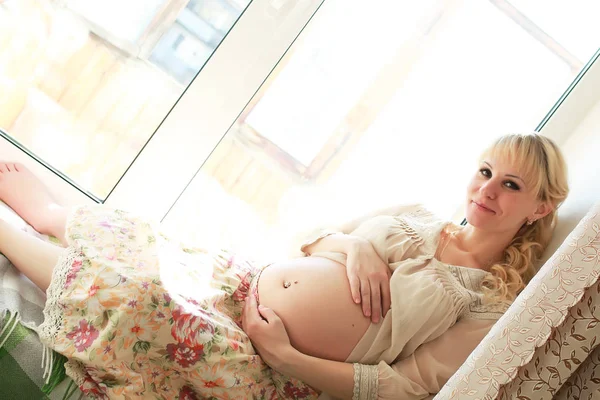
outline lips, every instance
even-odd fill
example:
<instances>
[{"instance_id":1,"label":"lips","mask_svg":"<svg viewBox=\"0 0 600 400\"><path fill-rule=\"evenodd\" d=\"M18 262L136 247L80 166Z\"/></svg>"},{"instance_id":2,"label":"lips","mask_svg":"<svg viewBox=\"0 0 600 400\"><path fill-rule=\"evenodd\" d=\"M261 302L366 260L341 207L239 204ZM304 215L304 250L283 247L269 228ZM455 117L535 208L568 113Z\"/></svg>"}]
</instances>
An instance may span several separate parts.
<instances>
[{"instance_id":1,"label":"lips","mask_svg":"<svg viewBox=\"0 0 600 400\"><path fill-rule=\"evenodd\" d=\"M476 201L472 201L477 207L485 211L490 212L495 214L495 211L491 209L483 204Z\"/></svg>"}]
</instances>

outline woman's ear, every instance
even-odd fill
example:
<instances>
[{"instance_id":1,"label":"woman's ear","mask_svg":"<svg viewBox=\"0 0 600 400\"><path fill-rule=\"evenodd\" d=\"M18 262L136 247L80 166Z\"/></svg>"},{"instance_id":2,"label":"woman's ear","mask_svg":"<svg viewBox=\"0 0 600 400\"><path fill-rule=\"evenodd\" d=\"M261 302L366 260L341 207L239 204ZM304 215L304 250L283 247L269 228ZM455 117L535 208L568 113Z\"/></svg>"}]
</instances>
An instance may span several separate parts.
<instances>
[{"instance_id":1,"label":"woman's ear","mask_svg":"<svg viewBox=\"0 0 600 400\"><path fill-rule=\"evenodd\" d=\"M553 211L554 207L548 202L543 202L538 205L538 206L534 214L534 219L537 220L542 218L549 214L549 213Z\"/></svg>"}]
</instances>

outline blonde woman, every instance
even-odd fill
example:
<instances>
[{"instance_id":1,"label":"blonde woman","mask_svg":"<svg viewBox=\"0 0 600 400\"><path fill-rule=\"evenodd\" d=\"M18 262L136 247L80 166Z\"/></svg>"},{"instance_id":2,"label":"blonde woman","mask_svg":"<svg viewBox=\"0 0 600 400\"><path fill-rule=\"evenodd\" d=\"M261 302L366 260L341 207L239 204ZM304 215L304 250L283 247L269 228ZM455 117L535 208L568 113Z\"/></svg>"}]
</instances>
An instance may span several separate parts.
<instances>
[{"instance_id":1,"label":"blonde woman","mask_svg":"<svg viewBox=\"0 0 600 400\"><path fill-rule=\"evenodd\" d=\"M505 135L484 151L467 190L465 215L468 223L464 228L438 218L420 206L400 207L381 211L319 235L302 247L306 257L259 266L224 252L214 253L183 247L161 235L152 222L100 206L66 209L56 204L41 183L22 166L4 162L0 167L0 197L38 230L62 238L67 249L56 248L0 223L0 250L48 296L40 337L50 347L68 357L67 370L86 394L99 398L225 398L304 399L322 397L362 399L423 399L437 392L462 363L535 273L534 266L548 243L556 221L556 210L568 194L565 163L556 144L541 135Z\"/></svg>"}]
</instances>

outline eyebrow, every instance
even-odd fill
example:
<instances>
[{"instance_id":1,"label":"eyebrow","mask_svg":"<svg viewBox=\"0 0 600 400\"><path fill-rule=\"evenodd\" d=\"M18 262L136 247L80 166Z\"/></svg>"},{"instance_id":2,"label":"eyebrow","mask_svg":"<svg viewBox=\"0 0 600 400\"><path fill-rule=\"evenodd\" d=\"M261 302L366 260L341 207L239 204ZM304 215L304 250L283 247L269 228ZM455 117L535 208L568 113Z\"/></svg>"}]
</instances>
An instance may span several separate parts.
<instances>
[{"instance_id":1,"label":"eyebrow","mask_svg":"<svg viewBox=\"0 0 600 400\"><path fill-rule=\"evenodd\" d=\"M520 180L525 184L524 180L518 176L510 174L506 174L506 176L515 178ZM489 162L485 161L483 162L488 165L491 169L493 169L492 165Z\"/></svg>"}]
</instances>

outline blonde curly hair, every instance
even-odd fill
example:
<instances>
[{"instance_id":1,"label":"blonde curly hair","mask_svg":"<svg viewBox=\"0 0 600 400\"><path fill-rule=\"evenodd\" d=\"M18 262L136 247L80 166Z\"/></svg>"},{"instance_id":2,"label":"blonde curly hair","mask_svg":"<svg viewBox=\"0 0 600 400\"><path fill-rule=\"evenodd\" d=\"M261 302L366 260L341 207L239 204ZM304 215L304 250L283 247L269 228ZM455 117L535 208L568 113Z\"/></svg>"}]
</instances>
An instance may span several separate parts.
<instances>
[{"instance_id":1,"label":"blonde curly hair","mask_svg":"<svg viewBox=\"0 0 600 400\"><path fill-rule=\"evenodd\" d=\"M535 274L537 265L544 251L550 242L557 220L557 210L566 198L569 192L567 177L567 167L560 149L552 140L537 133L530 134L510 134L500 137L482 154L481 159L490 156L507 157L510 162L520 166L525 182L532 187L539 201L550 203L554 208L549 214L530 225L526 223L522 226L504 252L502 261L492 265L490 272L483 281L485 302L513 301Z\"/></svg>"}]
</instances>

